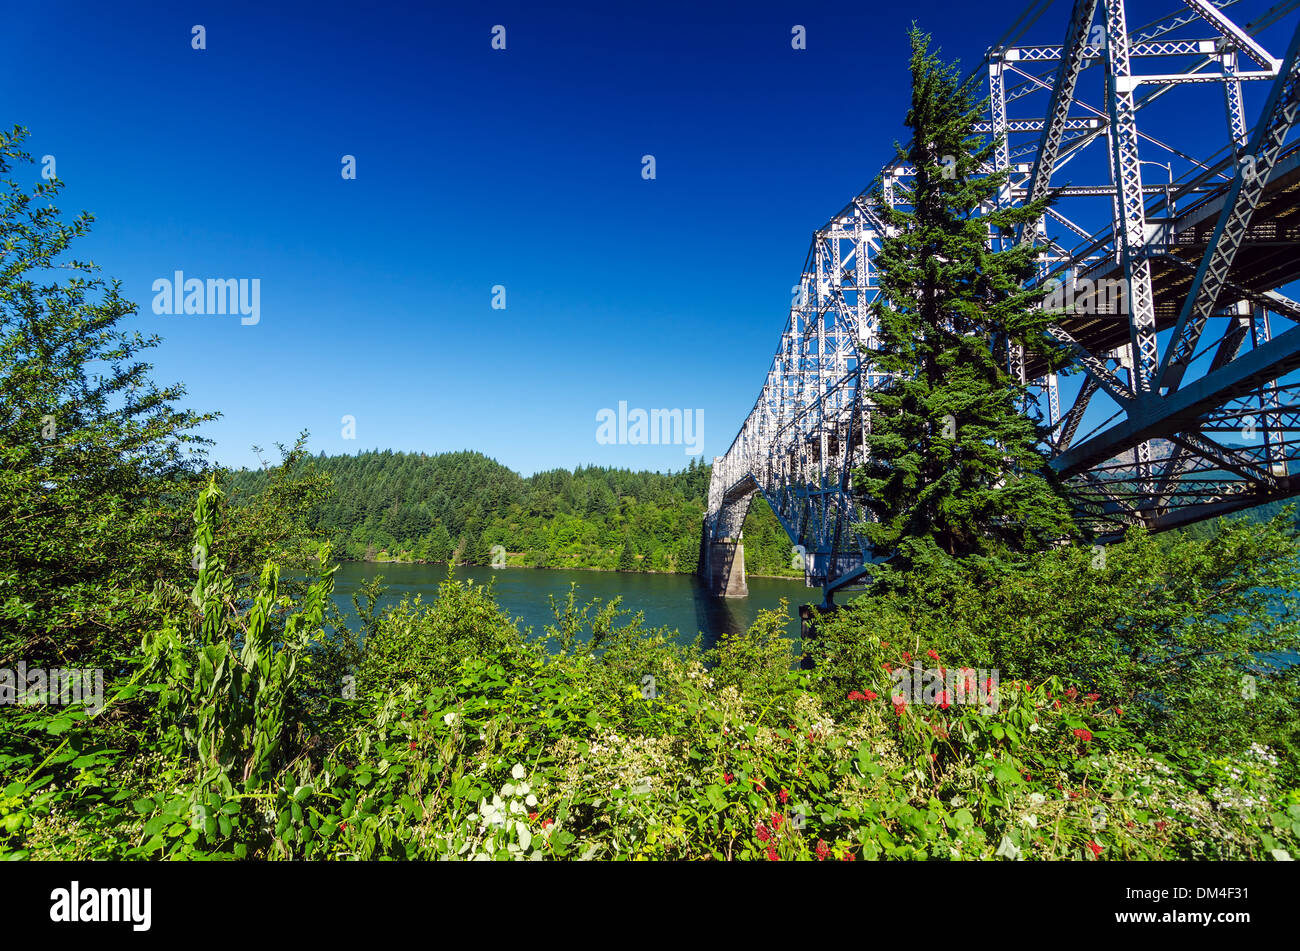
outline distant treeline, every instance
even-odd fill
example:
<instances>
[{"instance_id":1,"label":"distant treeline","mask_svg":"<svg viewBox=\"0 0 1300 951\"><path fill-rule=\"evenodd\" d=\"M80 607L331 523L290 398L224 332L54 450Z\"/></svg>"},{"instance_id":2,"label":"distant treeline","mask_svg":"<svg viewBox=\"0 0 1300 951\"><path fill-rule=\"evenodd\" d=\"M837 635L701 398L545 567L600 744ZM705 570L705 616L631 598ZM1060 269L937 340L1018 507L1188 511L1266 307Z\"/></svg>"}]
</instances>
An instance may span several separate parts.
<instances>
[{"instance_id":1,"label":"distant treeline","mask_svg":"<svg viewBox=\"0 0 1300 951\"><path fill-rule=\"evenodd\" d=\"M431 454L371 450L353 456L321 454L308 462L333 483L333 492L310 512L308 525L331 539L336 555L349 560L393 560L490 565L494 544L507 550L507 563L538 567L691 573L697 569L702 519L706 506L710 467L692 460L683 471L668 474L596 467L546 471L526 478L478 452ZM746 566L751 574L792 575L789 539L762 498L756 499L744 528ZM260 470L240 470L229 474L235 497L256 495L265 485L268 475Z\"/></svg>"}]
</instances>

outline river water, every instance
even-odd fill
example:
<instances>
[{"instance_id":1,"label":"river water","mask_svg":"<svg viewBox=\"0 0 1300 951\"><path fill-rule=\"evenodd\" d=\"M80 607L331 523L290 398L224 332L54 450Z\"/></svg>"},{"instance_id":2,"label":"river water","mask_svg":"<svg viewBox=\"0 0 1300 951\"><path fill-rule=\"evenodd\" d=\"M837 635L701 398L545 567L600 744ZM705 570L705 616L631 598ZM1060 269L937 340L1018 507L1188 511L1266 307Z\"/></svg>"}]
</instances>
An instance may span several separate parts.
<instances>
[{"instance_id":1,"label":"river water","mask_svg":"<svg viewBox=\"0 0 1300 951\"><path fill-rule=\"evenodd\" d=\"M492 587L497 604L512 618L516 618L521 631L541 635L546 625L555 622L548 596L563 604L571 584L575 584L578 605L599 597L604 604L621 595L623 608L644 613L646 628L665 627L675 633L677 642L689 643L702 633L704 647L710 647L722 633L748 629L762 609L775 609L783 597L789 602L788 637L798 638L797 605L820 600L821 590L808 588L794 580L748 577L749 598L742 599L716 599L708 596L700 580L693 575L514 568L493 569L484 567L456 566L453 577ZM431 603L447 573L446 565L344 562L335 576L335 602L351 626L358 626L352 598L364 581L381 574L388 588L379 607L393 606L406 596L422 595L426 603Z\"/></svg>"}]
</instances>

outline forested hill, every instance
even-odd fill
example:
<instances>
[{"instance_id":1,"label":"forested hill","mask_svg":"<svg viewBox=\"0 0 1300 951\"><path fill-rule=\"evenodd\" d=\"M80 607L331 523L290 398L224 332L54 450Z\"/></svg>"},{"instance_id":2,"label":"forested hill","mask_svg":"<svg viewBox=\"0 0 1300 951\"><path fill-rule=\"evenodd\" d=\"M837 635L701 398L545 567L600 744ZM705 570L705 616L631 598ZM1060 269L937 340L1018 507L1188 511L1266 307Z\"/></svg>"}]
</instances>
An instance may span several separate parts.
<instances>
[{"instance_id":1,"label":"forested hill","mask_svg":"<svg viewBox=\"0 0 1300 951\"><path fill-rule=\"evenodd\" d=\"M310 514L310 525L330 538L338 555L349 560L395 560L489 564L493 544L506 548L509 563L540 567L692 572L697 566L701 522L706 502L711 467L692 461L683 471L668 474L596 467L547 471L526 478L480 453L466 451L434 455L371 450L354 455L317 456L310 462L333 482L333 493ZM790 542L766 504L757 499L745 527L745 558L751 574L790 574ZM231 474L231 485L239 494L260 492L268 477L262 470L240 470Z\"/></svg>"}]
</instances>

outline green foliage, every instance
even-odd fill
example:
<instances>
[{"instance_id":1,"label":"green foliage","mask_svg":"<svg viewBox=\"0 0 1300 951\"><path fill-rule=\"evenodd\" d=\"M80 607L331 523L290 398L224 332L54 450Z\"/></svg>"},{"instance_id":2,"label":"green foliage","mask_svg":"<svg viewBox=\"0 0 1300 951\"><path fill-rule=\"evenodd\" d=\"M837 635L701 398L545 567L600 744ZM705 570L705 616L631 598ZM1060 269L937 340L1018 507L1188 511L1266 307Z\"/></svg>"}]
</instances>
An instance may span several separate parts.
<instances>
[{"instance_id":1,"label":"green foliage","mask_svg":"<svg viewBox=\"0 0 1300 951\"><path fill-rule=\"evenodd\" d=\"M784 694L792 686L788 675L796 658L792 652L792 644L785 636L789 619L787 602L783 598L777 610L762 610L748 631L724 633L707 659L715 684L734 687L742 691L755 702L767 703Z\"/></svg>"},{"instance_id":2,"label":"green foliage","mask_svg":"<svg viewBox=\"0 0 1300 951\"><path fill-rule=\"evenodd\" d=\"M321 580L307 588L300 609L288 615L272 640L270 614L286 607L278 598L278 568L269 562L263 570L247 613L238 612L233 603L234 584L221 559L212 552L219 491L213 481L198 496L194 547L199 574L189 600L199 613L184 630L172 624L145 637L144 653L166 678L170 688L160 691L158 712L163 723L162 745L189 761L200 773L236 777L246 792L258 789L282 764L279 757L292 724L285 720L286 705L294 691L296 675L314 635L319 631L332 586L327 546L320 555Z\"/></svg>"},{"instance_id":3,"label":"green foliage","mask_svg":"<svg viewBox=\"0 0 1300 951\"><path fill-rule=\"evenodd\" d=\"M248 570L275 556L293 567L306 568L315 562L316 536L310 521L311 514L333 496L333 486L329 475L321 471L306 449L308 432L301 432L292 447L277 445L281 455L280 464L262 470L256 490L252 490L228 470L221 473L223 483L232 487L234 512L238 517L227 534L226 554L234 570Z\"/></svg>"},{"instance_id":4,"label":"green foliage","mask_svg":"<svg viewBox=\"0 0 1300 951\"><path fill-rule=\"evenodd\" d=\"M1199 749L1222 755L1239 752L1254 741L1271 744L1283 753L1283 772L1292 783L1300 776L1294 711L1300 704L1300 679L1295 665L1300 644L1300 574L1293 514L1287 510L1268 523L1225 522L1216 536L1153 537L1134 531L1125 542L1108 547L1103 565L1090 550L1062 546L1015 565L974 559L898 576L895 585L857 599L839 614L821 620L810 647L819 677L837 692L859 688L863 671L876 670L890 657L885 644L917 654L936 646L965 659L973 666L999 668L1003 677L1039 682L1055 676L1067 679L1105 708L1123 708L1125 722L1138 733L1168 749Z\"/></svg>"},{"instance_id":5,"label":"green foliage","mask_svg":"<svg viewBox=\"0 0 1300 951\"><path fill-rule=\"evenodd\" d=\"M634 571L637 563L630 539L624 542L619 558L618 565L618 571Z\"/></svg>"},{"instance_id":6,"label":"green foliage","mask_svg":"<svg viewBox=\"0 0 1300 951\"><path fill-rule=\"evenodd\" d=\"M1257 624L1213 617L1223 607L1261 622L1269 607L1248 593L1284 579L1298 552L1281 527L1242 523L1214 541L1165 542L1160 559L1142 535L1112 549L1105 572L1076 563L1073 551L1045 552L974 605L979 576L905 580L917 596L958 598L946 615L921 601L910 613L896 592L875 595L818 622L813 673L795 671L782 610L766 614L744 635L726 639L709 655L676 644L615 603L580 605L572 589L543 637L526 641L482 588L447 579L432 606L408 602L376 616L377 584L359 598L366 635L358 688L309 736L289 711L306 708L313 645L322 648L330 580L327 553L301 599L280 597L273 563L264 568L250 601L241 606L218 552L223 530L219 491L210 483L198 499L194 547L203 558L191 597L164 601L168 622L145 636L141 661L97 716L34 709L21 715L50 732L49 750L0 754L0 850L29 857L612 859L1055 859L1282 858L1300 849L1294 750L1267 745L1269 718L1234 710L1243 732L1187 739L1195 712L1181 705L1205 685L1182 686L1192 645L1295 648L1293 621L1271 642ZM932 666L1002 666L1001 678L977 703L945 694L893 699L891 668L920 667L928 654ZM1124 636L1067 627L1074 619L1053 602L1091 588L1111 610L1104 622ZM129 756L114 740L114 712L144 696L157 698ZM1149 653L1153 643L1184 662L1155 679L1124 654L1128 644ZM1063 639L1067 669L1058 674L1031 641L1041 635ZM1087 695L1088 675L1113 675L1115 693ZM1259 697L1283 689L1285 678L1259 678Z\"/></svg>"},{"instance_id":7,"label":"green foliage","mask_svg":"<svg viewBox=\"0 0 1300 951\"><path fill-rule=\"evenodd\" d=\"M328 537L339 556L352 559L490 564L493 544L507 549L507 563L534 567L691 573L696 571L710 469L693 461L680 473L661 474L591 467L543 472L525 479L481 454L468 452L433 455L367 451L354 456L304 457L301 440L276 471L241 470L227 475L234 502L272 498L275 472L296 483L295 516L306 492L313 491L308 512L292 532L280 524L261 534L250 530L250 536L287 546L296 532ZM767 504L756 499L745 525L747 565L751 574L793 576L788 538Z\"/></svg>"},{"instance_id":8,"label":"green foliage","mask_svg":"<svg viewBox=\"0 0 1300 951\"><path fill-rule=\"evenodd\" d=\"M1066 353L1045 335L1047 317L1022 285L1032 272L1035 251L1029 243L991 249L990 235L1008 236L1042 216L1045 201L1009 207L996 204L1008 172L982 172L993 160L997 143L976 137L974 129L987 104L975 100L975 80L962 84L955 67L942 66L928 50L929 39L912 30L912 105L906 120L913 136L910 147L898 149L899 161L917 169L911 190L901 189L896 208L881 201L885 223L893 229L874 260L879 270L878 343L863 351L867 367L888 377L873 393L871 428L865 439L869 460L853 477L853 487L875 519L864 528L877 553L897 567L917 566L944 557L1038 549L1075 533L1068 508L1040 453L1043 431L1022 409L1028 403L1026 387L1008 371L1009 350L1017 347L1054 370L1064 365Z\"/></svg>"},{"instance_id":9,"label":"green foliage","mask_svg":"<svg viewBox=\"0 0 1300 951\"><path fill-rule=\"evenodd\" d=\"M380 622L372 620L366 622L371 631L365 642L364 657L358 678L361 690L389 689L408 683L425 684L441 681L469 657L496 656L519 640L512 622L500 610L483 587L458 583L450 575L440 584L438 598L427 607L418 599L406 599L385 614Z\"/></svg>"},{"instance_id":10,"label":"green foliage","mask_svg":"<svg viewBox=\"0 0 1300 951\"><path fill-rule=\"evenodd\" d=\"M119 327L137 308L121 296L119 283L102 280L95 264L68 257L72 243L89 232L93 217L85 213L65 222L54 204L63 184L56 179L27 188L12 177L32 160L22 149L25 130L0 133L0 396L0 666L54 664L73 656L86 666L110 665L139 638L113 636L145 622L140 610L152 585L181 568L190 494L197 488L204 441L193 430L214 417L176 409L183 387L155 387L140 356L160 341Z\"/></svg>"}]
</instances>

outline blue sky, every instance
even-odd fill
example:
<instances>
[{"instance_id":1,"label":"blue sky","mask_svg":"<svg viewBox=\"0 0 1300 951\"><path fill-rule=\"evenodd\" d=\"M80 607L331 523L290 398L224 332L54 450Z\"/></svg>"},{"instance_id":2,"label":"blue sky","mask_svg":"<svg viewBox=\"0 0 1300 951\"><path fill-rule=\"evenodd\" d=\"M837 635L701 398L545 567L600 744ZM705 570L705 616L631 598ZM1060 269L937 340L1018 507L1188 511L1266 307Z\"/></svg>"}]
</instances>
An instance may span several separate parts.
<instances>
[{"instance_id":1,"label":"blue sky","mask_svg":"<svg viewBox=\"0 0 1300 951\"><path fill-rule=\"evenodd\" d=\"M681 468L689 459L682 447L597 445L596 413L617 406L703 409L705 460L724 452L756 396L780 333L811 233L870 181L899 135L907 101L906 29L914 16L950 57L972 66L1020 13L1023 3L527 4L140 3L27 4L6 14L5 122L29 127L28 152L56 156L64 211L91 210L98 222L77 256L92 258L142 306L134 325L165 337L153 356L156 380L185 382L190 406L224 413L207 431L222 464L255 465L252 444L268 447L310 428L312 451L477 449L524 473L588 463L655 469ZM261 279L261 321L244 327L237 317L157 316L151 283L180 269L189 277ZM1069 5L1059 0L1039 40L1058 41ZM791 50L791 25L807 27L807 50ZM193 24L205 26L207 50L190 49ZM490 49L493 25L506 26L507 49ZM657 179L641 179L641 156L655 155ZM339 174L345 153L357 157L356 181ZM492 286L506 287L506 310L490 308ZM342 439L342 416L356 417L356 440Z\"/></svg>"}]
</instances>

